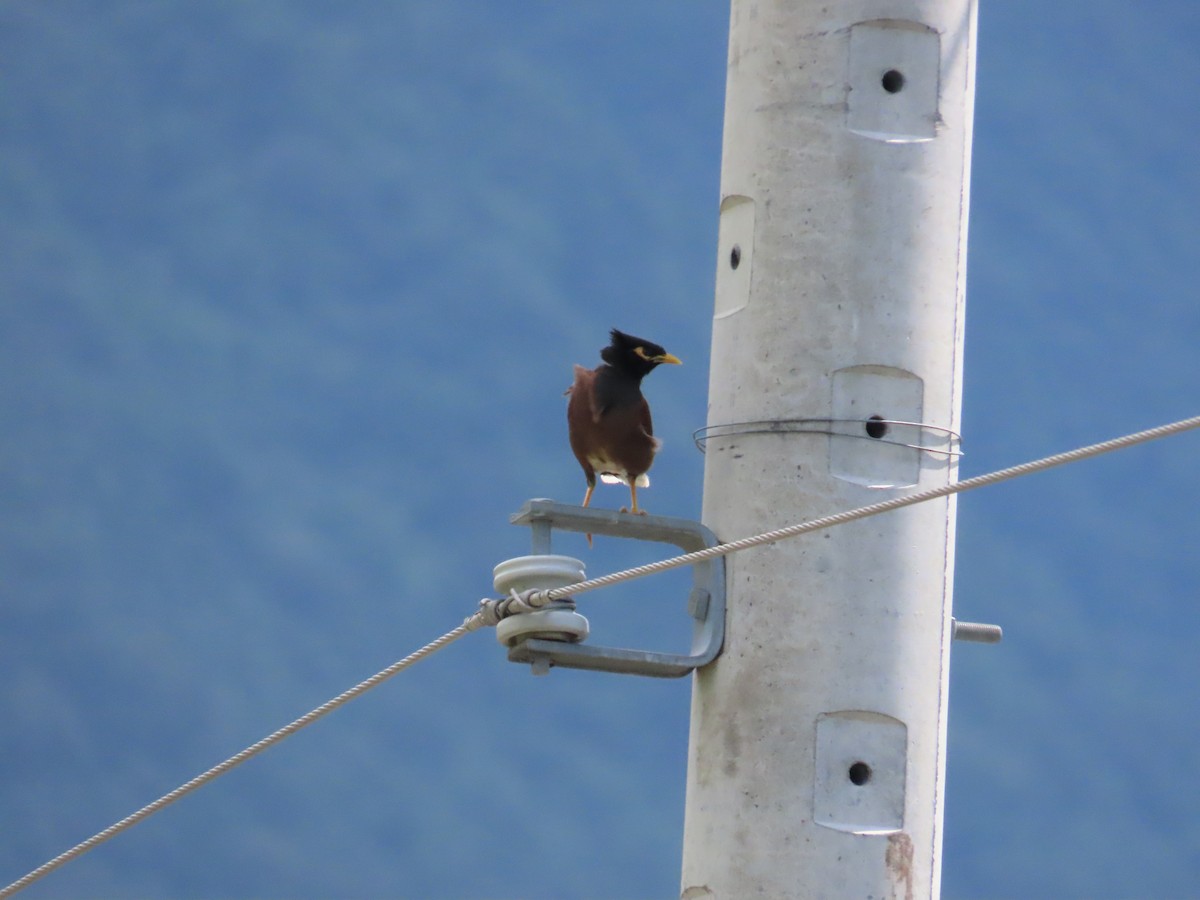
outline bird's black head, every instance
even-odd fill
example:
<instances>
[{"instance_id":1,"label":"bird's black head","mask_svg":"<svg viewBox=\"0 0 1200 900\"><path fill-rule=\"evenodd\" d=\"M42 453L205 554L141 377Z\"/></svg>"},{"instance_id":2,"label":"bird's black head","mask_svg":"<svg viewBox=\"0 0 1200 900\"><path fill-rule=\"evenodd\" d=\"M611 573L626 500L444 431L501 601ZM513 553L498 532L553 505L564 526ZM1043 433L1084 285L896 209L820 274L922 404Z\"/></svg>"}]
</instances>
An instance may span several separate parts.
<instances>
[{"instance_id":1,"label":"bird's black head","mask_svg":"<svg viewBox=\"0 0 1200 900\"><path fill-rule=\"evenodd\" d=\"M663 347L655 343L626 334L616 329L610 331L611 343L601 350L601 356L604 361L615 368L639 379L643 377L660 364L681 364L680 360L672 354L667 353Z\"/></svg>"}]
</instances>

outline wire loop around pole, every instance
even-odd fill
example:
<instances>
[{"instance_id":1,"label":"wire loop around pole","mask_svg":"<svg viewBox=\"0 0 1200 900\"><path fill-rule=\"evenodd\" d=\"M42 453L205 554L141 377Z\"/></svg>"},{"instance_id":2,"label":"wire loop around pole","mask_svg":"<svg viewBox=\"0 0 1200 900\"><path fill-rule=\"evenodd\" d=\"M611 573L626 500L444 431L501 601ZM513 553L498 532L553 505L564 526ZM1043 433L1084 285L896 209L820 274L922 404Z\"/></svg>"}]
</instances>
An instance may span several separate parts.
<instances>
[{"instance_id":1,"label":"wire loop around pole","mask_svg":"<svg viewBox=\"0 0 1200 900\"><path fill-rule=\"evenodd\" d=\"M805 418L761 420L705 426L693 432L693 440L697 448L704 454L708 442L713 439L753 434L813 434L875 441L884 445L903 447L955 459L962 455L960 434L948 428L931 424L873 416L864 419L834 418ZM917 433L914 440L904 440L888 436L894 428L915 429ZM940 441L945 443L944 447L930 445Z\"/></svg>"}]
</instances>

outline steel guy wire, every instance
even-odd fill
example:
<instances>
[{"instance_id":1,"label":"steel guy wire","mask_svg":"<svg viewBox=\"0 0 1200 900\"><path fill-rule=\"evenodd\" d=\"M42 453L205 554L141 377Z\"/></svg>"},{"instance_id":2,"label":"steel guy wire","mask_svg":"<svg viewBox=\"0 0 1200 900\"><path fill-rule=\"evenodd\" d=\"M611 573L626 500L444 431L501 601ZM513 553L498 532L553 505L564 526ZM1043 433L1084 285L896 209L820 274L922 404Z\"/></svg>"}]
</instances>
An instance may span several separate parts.
<instances>
[{"instance_id":1,"label":"steel guy wire","mask_svg":"<svg viewBox=\"0 0 1200 900\"><path fill-rule=\"evenodd\" d=\"M939 498L954 495L1066 464L1075 462L1200 427L1200 415L1171 423L952 483L812 520L588 580L560 588L531 592L523 599L534 608L550 601L572 596L648 575L809 533Z\"/></svg>"},{"instance_id":2,"label":"steel guy wire","mask_svg":"<svg viewBox=\"0 0 1200 900\"><path fill-rule=\"evenodd\" d=\"M80 856L186 795L208 783L378 685L417 662L479 627L482 623L472 624L473 617L461 625L299 718L128 816L73 847L0 890L0 900L11 896L68 862Z\"/></svg>"},{"instance_id":3,"label":"steel guy wire","mask_svg":"<svg viewBox=\"0 0 1200 900\"><path fill-rule=\"evenodd\" d=\"M843 524L942 497L954 495L1200 427L1200 415L927 490L827 516L551 590L531 591L522 596L482 601L479 609L459 626L322 705L37 868L0 891L0 900L10 897L70 861L78 857L274 745L472 631L495 624L502 616L539 607L549 602L626 581Z\"/></svg>"}]
</instances>

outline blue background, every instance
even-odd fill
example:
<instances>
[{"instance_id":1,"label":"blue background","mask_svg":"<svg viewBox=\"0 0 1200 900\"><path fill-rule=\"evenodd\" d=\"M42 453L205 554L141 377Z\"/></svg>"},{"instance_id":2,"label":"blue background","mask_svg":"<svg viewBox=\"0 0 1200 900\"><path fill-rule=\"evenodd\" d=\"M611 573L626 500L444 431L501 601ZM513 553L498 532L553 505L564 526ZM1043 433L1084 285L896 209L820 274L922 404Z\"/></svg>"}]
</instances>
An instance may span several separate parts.
<instances>
[{"instance_id":1,"label":"blue background","mask_svg":"<svg viewBox=\"0 0 1200 900\"><path fill-rule=\"evenodd\" d=\"M698 517L703 463L689 436L705 419L728 14L726 3L90 2L6 0L0 4L0 805L0 882L5 884L459 623L490 590L491 566L528 548L506 516L532 495L577 502L584 484L566 445L562 395L574 362L592 364L613 325L660 342L686 362L646 381L664 447L644 502L654 513ZM25 897L667 897L677 894L690 685L563 671L535 680L477 633L30 888ZM1006 626L999 649L958 644L953 661L944 877L946 897L1194 897L1200 878L1200 752L1197 435L1188 435L964 497L960 504L956 614ZM968 287L964 476L1198 413L1200 125L1200 7L1191 2L1010 1L981 8ZM597 641L675 648L685 634L682 580L664 576L588 601ZM586 557L592 575L661 556L659 549L579 541L558 548ZM598 503L619 506L620 490L602 487Z\"/></svg>"}]
</instances>

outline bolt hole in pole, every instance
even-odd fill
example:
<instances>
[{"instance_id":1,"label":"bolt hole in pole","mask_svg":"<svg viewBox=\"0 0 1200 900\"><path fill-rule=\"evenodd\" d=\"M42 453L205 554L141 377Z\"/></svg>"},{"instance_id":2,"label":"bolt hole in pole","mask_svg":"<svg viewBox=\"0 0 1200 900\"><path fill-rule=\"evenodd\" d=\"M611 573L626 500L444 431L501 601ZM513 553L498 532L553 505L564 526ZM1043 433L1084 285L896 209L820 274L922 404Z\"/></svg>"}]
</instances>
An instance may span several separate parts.
<instances>
[{"instance_id":1,"label":"bolt hole in pole","mask_svg":"<svg viewBox=\"0 0 1200 900\"><path fill-rule=\"evenodd\" d=\"M863 761L857 761L850 766L848 770L848 776L850 781L857 786L863 786L870 780L872 773L871 767Z\"/></svg>"},{"instance_id":2,"label":"bolt hole in pole","mask_svg":"<svg viewBox=\"0 0 1200 900\"><path fill-rule=\"evenodd\" d=\"M904 86L905 82L905 76L898 70L894 69L890 69L883 74L881 81L881 85L886 92L893 94L900 92Z\"/></svg>"},{"instance_id":3,"label":"bolt hole in pole","mask_svg":"<svg viewBox=\"0 0 1200 900\"><path fill-rule=\"evenodd\" d=\"M740 266L741 253L740 246L735 244L732 248L730 254L730 267L735 270Z\"/></svg>"},{"instance_id":4,"label":"bolt hole in pole","mask_svg":"<svg viewBox=\"0 0 1200 900\"><path fill-rule=\"evenodd\" d=\"M882 416L874 415L867 419L865 423L865 431L868 436L875 439L882 439L888 432L889 428L887 423Z\"/></svg>"}]
</instances>

